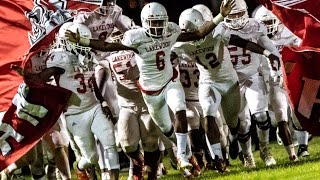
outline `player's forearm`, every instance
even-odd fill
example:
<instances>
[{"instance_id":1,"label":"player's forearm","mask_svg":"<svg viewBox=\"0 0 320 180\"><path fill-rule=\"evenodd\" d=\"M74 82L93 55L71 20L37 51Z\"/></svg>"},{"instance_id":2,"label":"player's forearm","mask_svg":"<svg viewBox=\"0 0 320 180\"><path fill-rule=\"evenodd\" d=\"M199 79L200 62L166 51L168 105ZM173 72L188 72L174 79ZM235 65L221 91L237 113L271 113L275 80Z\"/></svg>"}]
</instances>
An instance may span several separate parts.
<instances>
[{"instance_id":1,"label":"player's forearm","mask_svg":"<svg viewBox=\"0 0 320 180\"><path fill-rule=\"evenodd\" d=\"M109 43L101 40L93 39L80 38L79 43L83 46L88 46L96 50L107 52L108 51L114 51L129 50L134 51L138 53L136 49L129 47L126 46L120 43Z\"/></svg>"},{"instance_id":2,"label":"player's forearm","mask_svg":"<svg viewBox=\"0 0 320 180\"><path fill-rule=\"evenodd\" d=\"M27 81L34 82L47 82L51 76L52 77L54 75L62 74L66 71L64 69L57 67L50 67L45 69L39 73L35 74L31 73L25 73L25 75L24 76Z\"/></svg>"},{"instance_id":3,"label":"player's forearm","mask_svg":"<svg viewBox=\"0 0 320 180\"><path fill-rule=\"evenodd\" d=\"M267 36L262 36L258 42L258 43L264 45L262 46L266 48L265 49L269 50L271 53L279 57L280 57L280 54L277 48Z\"/></svg>"},{"instance_id":4,"label":"player's forearm","mask_svg":"<svg viewBox=\"0 0 320 180\"><path fill-rule=\"evenodd\" d=\"M261 46L257 44L247 40L235 35L231 35L230 39L229 44L237 46L251 51L259 54L263 54L265 49Z\"/></svg>"},{"instance_id":5,"label":"player's forearm","mask_svg":"<svg viewBox=\"0 0 320 180\"><path fill-rule=\"evenodd\" d=\"M100 90L98 86L95 78L94 75L91 77L92 85L93 83L94 92L96 97L99 101L101 104L104 100L105 101Z\"/></svg>"}]
</instances>

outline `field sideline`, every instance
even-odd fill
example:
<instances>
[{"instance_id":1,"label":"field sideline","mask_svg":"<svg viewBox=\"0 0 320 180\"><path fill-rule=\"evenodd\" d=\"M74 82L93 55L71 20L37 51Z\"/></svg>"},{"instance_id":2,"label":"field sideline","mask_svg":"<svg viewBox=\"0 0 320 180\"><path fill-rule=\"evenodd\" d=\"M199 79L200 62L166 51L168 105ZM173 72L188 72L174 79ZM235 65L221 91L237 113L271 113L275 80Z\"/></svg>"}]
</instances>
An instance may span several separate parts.
<instances>
[{"instance_id":1,"label":"field sideline","mask_svg":"<svg viewBox=\"0 0 320 180\"><path fill-rule=\"evenodd\" d=\"M195 179L208 180L214 179L221 180L253 180L277 179L275 180L284 179L291 179L289 180L298 179L320 179L320 138L314 137L312 141L310 142L309 147L310 156L305 158L300 158L300 161L298 163L294 164L289 163L289 159L286 152L284 147L279 145L274 141L271 145L271 151L273 155L277 162L276 166L272 168L266 168L259 156L259 151L255 151L254 155L257 167L256 169L252 170L248 170L244 169L240 161L241 160L231 160L231 165L230 172L221 174L213 171L207 171L200 177ZM165 159L165 164L168 170L168 173L169 174L159 179L164 180L174 180L183 179L179 173L179 172L171 168L167 159ZM120 180L127 180L126 176L121 175Z\"/></svg>"}]
</instances>

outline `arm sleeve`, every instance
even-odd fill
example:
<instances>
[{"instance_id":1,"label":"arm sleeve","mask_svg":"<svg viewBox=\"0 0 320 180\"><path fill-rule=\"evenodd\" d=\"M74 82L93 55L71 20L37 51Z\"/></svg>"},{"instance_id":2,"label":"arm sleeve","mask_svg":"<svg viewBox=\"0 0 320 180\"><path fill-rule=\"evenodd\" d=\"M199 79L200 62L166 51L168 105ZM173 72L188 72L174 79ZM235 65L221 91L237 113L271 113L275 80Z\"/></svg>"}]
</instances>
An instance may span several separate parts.
<instances>
[{"instance_id":1,"label":"arm sleeve","mask_svg":"<svg viewBox=\"0 0 320 180\"><path fill-rule=\"evenodd\" d=\"M121 42L124 46L135 48L137 48L137 45L135 45L133 40L131 31L127 31L126 33L125 31L123 38Z\"/></svg>"},{"instance_id":2,"label":"arm sleeve","mask_svg":"<svg viewBox=\"0 0 320 180\"><path fill-rule=\"evenodd\" d=\"M270 51L273 54L279 57L281 57L279 52L275 45L272 42L267 36L268 35L265 34L261 35L259 41L258 39L258 44L262 46L266 49Z\"/></svg>"},{"instance_id":3,"label":"arm sleeve","mask_svg":"<svg viewBox=\"0 0 320 180\"><path fill-rule=\"evenodd\" d=\"M130 22L132 23L129 23L124 20L124 16L122 14L120 15L119 15L115 23L115 26L119 29L121 33L124 33L128 30L133 26L133 21Z\"/></svg>"}]
</instances>

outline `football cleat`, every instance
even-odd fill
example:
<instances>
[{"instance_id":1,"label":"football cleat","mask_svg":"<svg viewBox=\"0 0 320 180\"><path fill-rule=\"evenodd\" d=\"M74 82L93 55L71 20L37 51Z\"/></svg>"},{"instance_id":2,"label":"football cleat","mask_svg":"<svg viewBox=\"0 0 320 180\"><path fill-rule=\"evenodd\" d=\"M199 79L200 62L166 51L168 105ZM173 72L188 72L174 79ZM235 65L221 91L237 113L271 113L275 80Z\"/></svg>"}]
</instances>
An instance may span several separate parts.
<instances>
[{"instance_id":1,"label":"football cleat","mask_svg":"<svg viewBox=\"0 0 320 180\"><path fill-rule=\"evenodd\" d=\"M197 177L201 175L201 168L198 163L197 160L193 154L189 160L189 161L192 165L192 167L191 171L194 176Z\"/></svg>"},{"instance_id":2,"label":"football cleat","mask_svg":"<svg viewBox=\"0 0 320 180\"><path fill-rule=\"evenodd\" d=\"M261 147L260 150L260 157L265 163L267 167L271 166L276 165L276 162L272 155L271 155L268 147Z\"/></svg>"},{"instance_id":3,"label":"football cleat","mask_svg":"<svg viewBox=\"0 0 320 180\"><path fill-rule=\"evenodd\" d=\"M157 173L157 177L159 178L167 174L167 171L163 163L160 163L158 167Z\"/></svg>"},{"instance_id":4,"label":"football cleat","mask_svg":"<svg viewBox=\"0 0 320 180\"><path fill-rule=\"evenodd\" d=\"M217 159L219 160L215 160L216 167L217 171L221 173L225 172L229 172L229 168L228 170L225 160L221 159Z\"/></svg>"},{"instance_id":5,"label":"football cleat","mask_svg":"<svg viewBox=\"0 0 320 180\"><path fill-rule=\"evenodd\" d=\"M144 167L144 162L142 161L133 160L133 179L136 180L141 180L143 179Z\"/></svg>"},{"instance_id":6,"label":"football cleat","mask_svg":"<svg viewBox=\"0 0 320 180\"><path fill-rule=\"evenodd\" d=\"M289 156L289 158L290 162L295 163L299 161L298 157L295 155L291 155L293 156Z\"/></svg>"},{"instance_id":7,"label":"football cleat","mask_svg":"<svg viewBox=\"0 0 320 180\"><path fill-rule=\"evenodd\" d=\"M89 175L87 175L85 170L82 171L78 169L77 168L76 173L77 180L90 180L88 176Z\"/></svg>"},{"instance_id":8,"label":"football cleat","mask_svg":"<svg viewBox=\"0 0 320 180\"><path fill-rule=\"evenodd\" d=\"M254 159L252 153L250 153L247 155L243 154L243 156L244 162L243 160L244 166L245 168L252 169L256 167Z\"/></svg>"},{"instance_id":9,"label":"football cleat","mask_svg":"<svg viewBox=\"0 0 320 180\"><path fill-rule=\"evenodd\" d=\"M308 145L299 145L299 147L297 155L300 157L306 157L310 155L308 151Z\"/></svg>"},{"instance_id":10,"label":"football cleat","mask_svg":"<svg viewBox=\"0 0 320 180\"><path fill-rule=\"evenodd\" d=\"M184 178L188 179L192 179L193 177L192 173L191 172L192 166L187 159L188 158L182 158L178 159L178 161L177 168L184 177Z\"/></svg>"}]
</instances>

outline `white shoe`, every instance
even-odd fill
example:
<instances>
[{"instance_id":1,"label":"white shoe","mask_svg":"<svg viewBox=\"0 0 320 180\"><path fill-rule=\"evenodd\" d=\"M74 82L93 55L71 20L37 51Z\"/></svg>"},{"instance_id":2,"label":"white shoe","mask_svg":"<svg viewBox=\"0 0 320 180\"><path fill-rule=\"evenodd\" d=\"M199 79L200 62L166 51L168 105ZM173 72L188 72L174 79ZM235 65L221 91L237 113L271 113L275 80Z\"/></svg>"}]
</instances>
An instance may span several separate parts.
<instances>
[{"instance_id":1,"label":"white shoe","mask_svg":"<svg viewBox=\"0 0 320 180\"><path fill-rule=\"evenodd\" d=\"M193 178L193 176L191 172L192 166L192 165L189 161L185 155L180 155L180 158L178 160L177 168L180 172L185 178Z\"/></svg>"},{"instance_id":2,"label":"white shoe","mask_svg":"<svg viewBox=\"0 0 320 180\"><path fill-rule=\"evenodd\" d=\"M268 147L260 147L260 155L261 159L265 162L266 166L269 167L277 164L276 163L276 162L272 155L271 155Z\"/></svg>"},{"instance_id":3,"label":"white shoe","mask_svg":"<svg viewBox=\"0 0 320 180\"><path fill-rule=\"evenodd\" d=\"M110 180L110 176L108 172L102 172L101 175L101 180Z\"/></svg>"}]
</instances>

